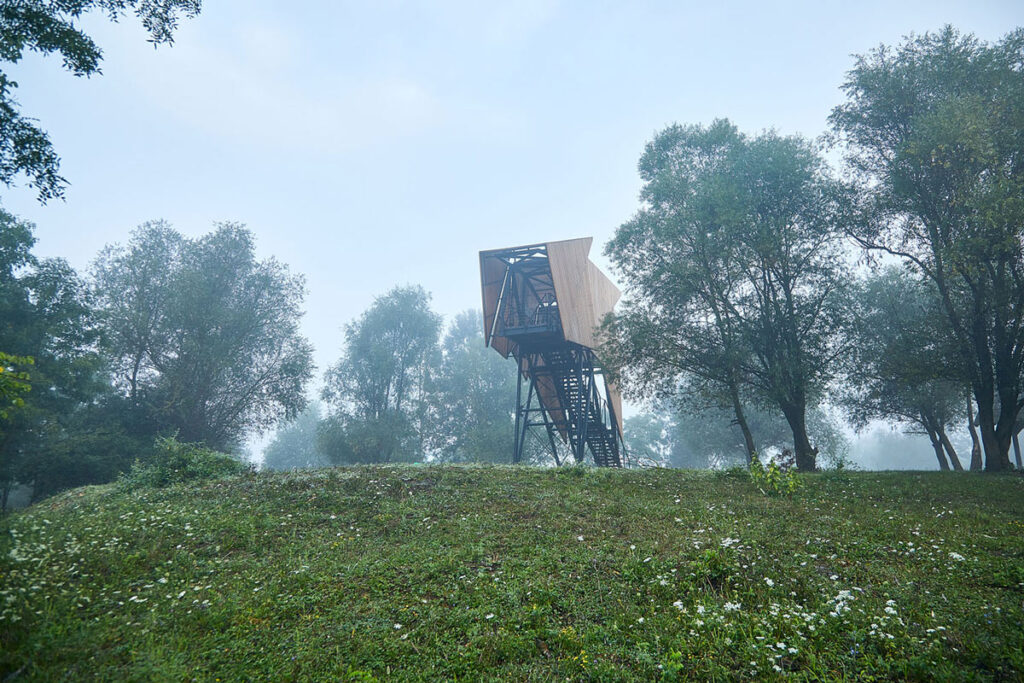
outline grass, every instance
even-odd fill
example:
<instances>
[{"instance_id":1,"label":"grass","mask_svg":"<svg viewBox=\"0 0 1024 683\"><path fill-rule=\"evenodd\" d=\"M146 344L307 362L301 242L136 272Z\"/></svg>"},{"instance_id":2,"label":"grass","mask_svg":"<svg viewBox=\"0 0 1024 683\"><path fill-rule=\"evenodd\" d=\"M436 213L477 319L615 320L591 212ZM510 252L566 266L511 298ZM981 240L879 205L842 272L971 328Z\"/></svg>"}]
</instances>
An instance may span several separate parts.
<instances>
[{"instance_id":1,"label":"grass","mask_svg":"<svg viewBox=\"0 0 1024 683\"><path fill-rule=\"evenodd\" d=\"M287 474L249 474L214 482L130 491L109 486L72 490L0 521L0 680L15 672L16 680L219 681L250 680L602 680L794 678L808 680L850 679L1020 680L1024 675L1024 477L919 473L843 473L804 476L794 497L764 497L743 473L434 466L346 468Z\"/></svg>"}]
</instances>

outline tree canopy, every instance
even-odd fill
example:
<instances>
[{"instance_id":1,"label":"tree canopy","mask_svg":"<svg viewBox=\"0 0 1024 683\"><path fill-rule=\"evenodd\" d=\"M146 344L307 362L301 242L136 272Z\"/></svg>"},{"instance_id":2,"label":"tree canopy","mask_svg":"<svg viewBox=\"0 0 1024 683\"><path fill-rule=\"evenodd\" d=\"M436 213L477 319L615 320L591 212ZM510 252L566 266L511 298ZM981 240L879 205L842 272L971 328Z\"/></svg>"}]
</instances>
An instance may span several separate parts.
<instances>
[{"instance_id":1,"label":"tree canopy","mask_svg":"<svg viewBox=\"0 0 1024 683\"><path fill-rule=\"evenodd\" d=\"M346 325L343 357L325 373L322 396L332 410L329 419L322 429L322 449L333 462L386 462L423 459L425 434L422 423L428 409L427 394L431 364L437 357L441 318L430 309L430 296L421 286L395 287L376 299L360 318Z\"/></svg>"},{"instance_id":2,"label":"tree canopy","mask_svg":"<svg viewBox=\"0 0 1024 683\"><path fill-rule=\"evenodd\" d=\"M294 418L306 405L305 388L313 373L312 346L298 331L305 291L304 279L273 258L257 261L253 234L238 223L221 223L211 232L196 239L187 239L161 221L140 226L126 246L109 246L95 262L93 279L99 319L104 330L101 346L114 372L115 383L134 405L148 415L158 433L177 432L181 441L202 443L214 450L236 450L243 437L269 429L277 420Z\"/></svg>"},{"instance_id":3,"label":"tree canopy","mask_svg":"<svg viewBox=\"0 0 1024 683\"><path fill-rule=\"evenodd\" d=\"M858 57L843 86L848 100L833 111L830 119L837 140L847 146L847 162L859 181L859 219L851 224L851 233L866 249L898 255L933 283L976 399L987 470L1008 469L1008 452L1023 401L1021 379L1024 368L1024 198L1024 29L1017 29L993 45L947 27L943 31L910 38L896 48L882 47Z\"/></svg>"},{"instance_id":4,"label":"tree canopy","mask_svg":"<svg viewBox=\"0 0 1024 683\"><path fill-rule=\"evenodd\" d=\"M76 76L89 76L101 73L102 49L80 28L79 21L89 11L102 12L113 22L130 13L135 14L148 33L153 44L171 44L180 18L198 15L202 0L61 0L57 2L42 0L8 0L0 4L0 63L17 64L27 52L59 55L64 68ZM9 188L21 174L27 176L30 186L36 188L40 202L63 196L66 181L59 173L59 158L46 133L33 119L23 115L13 93L18 84L0 69L0 182Z\"/></svg>"},{"instance_id":5,"label":"tree canopy","mask_svg":"<svg viewBox=\"0 0 1024 683\"><path fill-rule=\"evenodd\" d=\"M807 435L806 413L833 374L847 314L847 281L839 219L842 188L830 178L823 160L804 139L768 133L749 138L724 119L707 126L672 126L657 134L640 160L642 209L618 230L605 251L624 277L628 295L621 318L611 321L607 352L620 365L626 381L676 383L683 376L696 379L735 412L738 423L743 426L741 387L750 388L759 398L780 410L791 426L798 468L814 469L816 452ZM749 452L755 448L746 433Z\"/></svg>"}]
</instances>

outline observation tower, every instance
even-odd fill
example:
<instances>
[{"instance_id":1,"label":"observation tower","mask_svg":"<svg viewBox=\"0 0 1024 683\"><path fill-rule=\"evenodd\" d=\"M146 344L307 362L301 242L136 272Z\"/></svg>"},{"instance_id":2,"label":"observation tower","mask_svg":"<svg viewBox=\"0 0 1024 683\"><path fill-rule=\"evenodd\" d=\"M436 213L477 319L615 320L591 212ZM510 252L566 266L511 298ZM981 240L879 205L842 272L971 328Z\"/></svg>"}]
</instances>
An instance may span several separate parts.
<instances>
[{"instance_id":1,"label":"observation tower","mask_svg":"<svg viewBox=\"0 0 1024 683\"><path fill-rule=\"evenodd\" d=\"M595 329L621 296L617 287L588 259L593 237L480 251L485 343L506 358L513 356L518 364L513 463L521 462L527 437L534 430L548 444L557 464L564 463L556 442L561 441L577 463L585 460L588 449L596 466L621 467L623 454L621 398L615 386L605 380L603 369L594 351L597 346Z\"/></svg>"}]
</instances>

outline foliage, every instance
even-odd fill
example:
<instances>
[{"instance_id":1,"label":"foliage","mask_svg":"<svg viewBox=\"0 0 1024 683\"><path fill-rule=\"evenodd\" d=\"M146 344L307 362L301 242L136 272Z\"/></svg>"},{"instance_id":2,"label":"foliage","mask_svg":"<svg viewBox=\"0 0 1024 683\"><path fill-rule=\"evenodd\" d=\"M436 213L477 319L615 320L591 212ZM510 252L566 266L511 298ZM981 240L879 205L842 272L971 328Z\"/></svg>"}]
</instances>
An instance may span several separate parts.
<instances>
[{"instance_id":1,"label":"foliage","mask_svg":"<svg viewBox=\"0 0 1024 683\"><path fill-rule=\"evenodd\" d=\"M154 45L163 43L170 44L180 16L191 17L199 13L201 0L62 0L56 3L42 0L16 0L0 3L0 63L17 64L27 51L45 54L59 53L65 68L76 76L90 76L100 73L101 50L80 27L79 20L90 11L100 11L114 22L131 11L140 19ZM64 180L59 174L59 159L46 133L31 118L23 116L12 93L18 84L0 70L0 181L9 188L20 174L28 176L30 185L36 188L41 203L63 195Z\"/></svg>"},{"instance_id":2,"label":"foliage","mask_svg":"<svg viewBox=\"0 0 1024 683\"><path fill-rule=\"evenodd\" d=\"M850 231L865 249L898 255L937 288L946 325L975 396L987 470L1008 469L1009 448L1022 404L1021 374L1024 367L1024 328L1020 325L1024 298L1024 29L1014 30L997 43L988 44L948 27L939 32L909 38L895 48L884 46L858 57L843 86L848 101L833 110L830 120L838 141L847 144L849 167L859 180L860 206Z\"/></svg>"},{"instance_id":3,"label":"foliage","mask_svg":"<svg viewBox=\"0 0 1024 683\"><path fill-rule=\"evenodd\" d=\"M0 420L7 420L12 409L23 407L25 403L22 395L31 390L30 374L26 371L17 368L32 365L35 360L31 357L14 356L0 351Z\"/></svg>"},{"instance_id":4,"label":"foliage","mask_svg":"<svg viewBox=\"0 0 1024 683\"><path fill-rule=\"evenodd\" d=\"M302 278L274 259L256 260L253 233L237 223L220 223L212 232L196 239L185 238L164 222L153 222L137 228L127 246L108 246L94 264L93 284L104 334L102 348L114 371L116 387L147 416L154 434L178 433L185 442L201 442L215 449L232 450L249 434L264 432L280 419L292 418L305 406L305 387L313 372L311 345L298 331L305 286Z\"/></svg>"},{"instance_id":5,"label":"foliage","mask_svg":"<svg viewBox=\"0 0 1024 683\"><path fill-rule=\"evenodd\" d=\"M515 363L503 358L484 344L482 315L478 310L467 310L455 317L441 344L442 359L433 376L430 394L430 436L427 441L441 461L456 462L479 461L500 463L509 461L514 430L513 399L515 392Z\"/></svg>"},{"instance_id":6,"label":"foliage","mask_svg":"<svg viewBox=\"0 0 1024 683\"><path fill-rule=\"evenodd\" d=\"M941 303L933 283L913 277L904 269L890 266L865 281L857 297L858 318L851 331L853 339L846 361L846 376L841 401L856 426L862 428L873 420L885 420L904 425L913 432L928 434L942 469L949 469L948 456L956 470L962 469L956 453L946 433L954 421L962 418L967 381L960 369L954 342L942 320Z\"/></svg>"},{"instance_id":7,"label":"foliage","mask_svg":"<svg viewBox=\"0 0 1024 683\"><path fill-rule=\"evenodd\" d=\"M425 452L425 421L428 409L428 386L431 380L430 370L437 357L441 318L430 309L429 293L417 286L395 288L376 299L371 307L356 320L346 325L344 356L325 373L323 395L332 410L321 437L322 451L334 463L357 462L398 462L422 459Z\"/></svg>"},{"instance_id":8,"label":"foliage","mask_svg":"<svg viewBox=\"0 0 1024 683\"><path fill-rule=\"evenodd\" d=\"M199 444L179 442L175 437L158 437L153 455L145 461L136 460L127 473L122 474L118 481L120 487L128 491L143 488L162 488L181 483L193 483L238 474L249 471L251 467L233 456L211 450Z\"/></svg>"},{"instance_id":9,"label":"foliage","mask_svg":"<svg viewBox=\"0 0 1024 683\"><path fill-rule=\"evenodd\" d=\"M659 383L673 389L682 377L698 384L714 405L731 408L745 434L749 453L755 451L743 416L744 393L752 392L783 412L792 430L799 468L814 469L816 452L807 437L806 409L816 401L835 368L835 360L842 350L841 330L847 319L846 284L839 211L844 191L829 177L824 161L804 139L768 133L749 138L724 119L705 127L674 125L659 133L646 149L640 163L643 208L617 231L605 250L626 281L628 295L621 318L606 323L608 356L621 368L626 386Z\"/></svg>"},{"instance_id":10,"label":"foliage","mask_svg":"<svg viewBox=\"0 0 1024 683\"><path fill-rule=\"evenodd\" d=\"M413 422L406 414L398 412L387 412L377 417L357 417L341 414L328 415L318 426L317 449L332 464L368 464L384 462L419 462L424 456L418 447L419 435Z\"/></svg>"},{"instance_id":11,"label":"foliage","mask_svg":"<svg viewBox=\"0 0 1024 683\"><path fill-rule=\"evenodd\" d=\"M321 417L321 409L319 403L313 402L292 421L280 427L272 440L265 448L263 454L261 469L286 470L323 467L329 464L318 449L317 432Z\"/></svg>"},{"instance_id":12,"label":"foliage","mask_svg":"<svg viewBox=\"0 0 1024 683\"><path fill-rule=\"evenodd\" d=\"M92 487L71 491L0 521L0 677L19 671L26 680L506 680L656 680L676 662L678 676L691 680L1017 680L1024 671L1024 629L1020 603L1024 546L1024 477L955 477L942 473L805 474L799 496L767 499L744 478L666 469L564 472L537 468L447 465L358 467L257 474L165 488Z\"/></svg>"},{"instance_id":13,"label":"foliage","mask_svg":"<svg viewBox=\"0 0 1024 683\"><path fill-rule=\"evenodd\" d=\"M103 480L95 478L97 462L80 462L68 469L59 453L68 439L79 433L82 414L96 405L105 385L102 362L94 350L97 334L85 285L72 268L62 259L36 259L31 252L35 242L32 225L0 210L0 349L12 356L33 359L31 374L32 391L19 396L23 405L9 413L0 426L0 507L5 507L8 493L15 482L32 485L36 497L56 489L58 480L74 486Z\"/></svg>"},{"instance_id":14,"label":"foliage","mask_svg":"<svg viewBox=\"0 0 1024 683\"><path fill-rule=\"evenodd\" d=\"M759 457L755 455L749 466L750 479L758 489L766 496L781 496L792 497L801 485L796 473L791 470L780 467L774 459L769 461L767 467L762 464Z\"/></svg>"}]
</instances>

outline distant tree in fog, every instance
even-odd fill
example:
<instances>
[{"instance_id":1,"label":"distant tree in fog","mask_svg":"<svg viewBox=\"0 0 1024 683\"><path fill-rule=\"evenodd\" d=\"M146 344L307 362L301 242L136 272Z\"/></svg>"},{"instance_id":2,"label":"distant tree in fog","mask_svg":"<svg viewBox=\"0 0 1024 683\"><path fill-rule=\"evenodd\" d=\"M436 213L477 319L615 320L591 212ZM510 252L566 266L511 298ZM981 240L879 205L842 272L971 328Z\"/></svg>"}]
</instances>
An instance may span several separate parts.
<instances>
[{"instance_id":1,"label":"distant tree in fog","mask_svg":"<svg viewBox=\"0 0 1024 683\"><path fill-rule=\"evenodd\" d=\"M484 345L482 314L477 310L467 310L456 316L447 331L441 344L442 358L433 377L430 392L431 413L428 443L440 460L456 462L472 461L510 462L514 428L513 414L516 377L516 365Z\"/></svg>"},{"instance_id":2,"label":"distant tree in fog","mask_svg":"<svg viewBox=\"0 0 1024 683\"><path fill-rule=\"evenodd\" d=\"M392 462L422 460L426 451L424 423L429 409L427 392L431 371L437 360L441 317L430 309L430 295L420 286L395 287L376 299L367 311L345 327L343 357L328 369L324 378L323 397L330 407L330 414L321 426L320 443L323 454L334 463Z\"/></svg>"},{"instance_id":3,"label":"distant tree in fog","mask_svg":"<svg viewBox=\"0 0 1024 683\"><path fill-rule=\"evenodd\" d=\"M319 451L317 441L318 428L321 418L321 409L319 403L313 402L308 405L294 420L282 425L264 450L262 466L264 469L285 470L322 467L330 464Z\"/></svg>"},{"instance_id":4,"label":"distant tree in fog","mask_svg":"<svg viewBox=\"0 0 1024 683\"><path fill-rule=\"evenodd\" d=\"M108 246L94 263L93 288L98 306L98 318L104 332L101 346L113 369L116 385L136 409L143 411L156 433L176 432L183 442L200 442L218 450L235 450L246 436L270 429L278 420L294 417L306 405L304 391L313 371L311 344L298 331L305 289L303 279L274 259L256 260L253 234L239 224L223 223L197 240L183 237L164 222L152 222L137 228L126 246Z\"/></svg>"}]
</instances>

